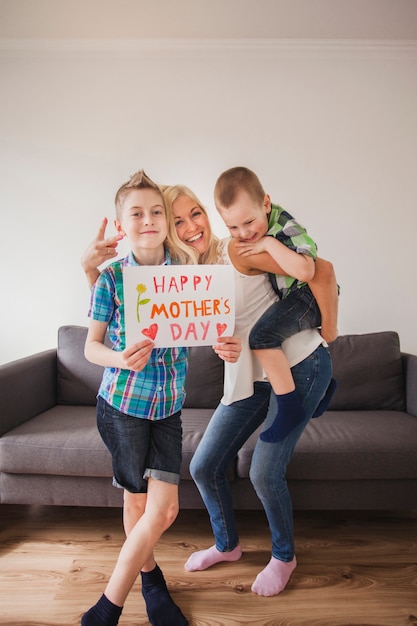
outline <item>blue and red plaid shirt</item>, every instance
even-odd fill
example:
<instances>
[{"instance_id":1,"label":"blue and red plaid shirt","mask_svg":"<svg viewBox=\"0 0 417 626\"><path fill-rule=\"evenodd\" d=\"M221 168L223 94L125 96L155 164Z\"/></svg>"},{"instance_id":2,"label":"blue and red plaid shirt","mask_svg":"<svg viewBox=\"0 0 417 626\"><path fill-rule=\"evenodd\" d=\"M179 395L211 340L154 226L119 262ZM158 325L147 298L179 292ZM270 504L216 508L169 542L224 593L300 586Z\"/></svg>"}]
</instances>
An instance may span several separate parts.
<instances>
[{"instance_id":1,"label":"blue and red plaid shirt","mask_svg":"<svg viewBox=\"0 0 417 626\"><path fill-rule=\"evenodd\" d=\"M141 418L155 420L163 419L181 410L185 397L185 380L188 364L188 350L184 347L176 348L156 348L152 350L151 356L145 368L139 372L117 368L104 368L103 378L98 393L104 400L122 413ZM111 264L102 271L92 290L89 317L95 320L108 323L108 334L113 350L121 351L126 348L125 339L124 305L123 296L123 268L130 265L138 265L131 252L126 257ZM166 264L171 264L170 254L166 251Z\"/></svg>"}]
</instances>

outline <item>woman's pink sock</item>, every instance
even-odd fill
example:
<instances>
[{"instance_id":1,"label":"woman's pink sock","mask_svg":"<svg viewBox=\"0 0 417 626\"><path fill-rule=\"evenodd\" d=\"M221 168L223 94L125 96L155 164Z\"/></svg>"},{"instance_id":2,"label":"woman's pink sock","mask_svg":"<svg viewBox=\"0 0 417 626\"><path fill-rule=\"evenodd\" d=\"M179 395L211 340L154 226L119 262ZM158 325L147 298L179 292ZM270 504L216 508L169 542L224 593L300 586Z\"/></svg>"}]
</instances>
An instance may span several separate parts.
<instances>
[{"instance_id":1,"label":"woman's pink sock","mask_svg":"<svg viewBox=\"0 0 417 626\"><path fill-rule=\"evenodd\" d=\"M271 556L271 559L267 566L258 574L251 588L252 592L262 596L271 596L279 594L280 592L284 590L297 564L295 556L291 562L287 562L281 561Z\"/></svg>"},{"instance_id":2,"label":"woman's pink sock","mask_svg":"<svg viewBox=\"0 0 417 626\"><path fill-rule=\"evenodd\" d=\"M231 562L239 560L242 555L242 550L240 545L239 545L231 551L227 552L220 552L215 545L210 548L192 553L191 555L185 564L185 569L188 571L199 571L204 570L219 562Z\"/></svg>"}]
</instances>

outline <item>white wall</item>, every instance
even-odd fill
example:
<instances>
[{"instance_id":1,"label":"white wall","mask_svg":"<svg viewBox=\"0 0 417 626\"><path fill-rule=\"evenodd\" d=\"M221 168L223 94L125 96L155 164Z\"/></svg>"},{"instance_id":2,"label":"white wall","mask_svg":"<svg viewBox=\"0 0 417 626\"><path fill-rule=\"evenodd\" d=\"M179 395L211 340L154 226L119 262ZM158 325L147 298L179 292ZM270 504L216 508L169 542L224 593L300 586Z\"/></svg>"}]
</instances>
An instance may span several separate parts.
<instances>
[{"instance_id":1,"label":"white wall","mask_svg":"<svg viewBox=\"0 0 417 626\"><path fill-rule=\"evenodd\" d=\"M102 216L113 217L113 199L116 188L141 166L159 183L185 183L194 189L209 209L217 234L227 234L213 209L212 190L217 175L225 168L242 163L256 170L273 200L283 205L306 226L319 245L320 255L333 261L341 288L339 329L341 334L397 329L403 350L417 352L415 275L417 218L417 44L330 42L227 41L155 42L73 40L44 42L8 40L0 48L0 109L1 139L0 198L2 233L0 363L55 346L57 329L61 324L87 324L89 292L79 264L81 253L96 232Z\"/></svg>"}]
</instances>

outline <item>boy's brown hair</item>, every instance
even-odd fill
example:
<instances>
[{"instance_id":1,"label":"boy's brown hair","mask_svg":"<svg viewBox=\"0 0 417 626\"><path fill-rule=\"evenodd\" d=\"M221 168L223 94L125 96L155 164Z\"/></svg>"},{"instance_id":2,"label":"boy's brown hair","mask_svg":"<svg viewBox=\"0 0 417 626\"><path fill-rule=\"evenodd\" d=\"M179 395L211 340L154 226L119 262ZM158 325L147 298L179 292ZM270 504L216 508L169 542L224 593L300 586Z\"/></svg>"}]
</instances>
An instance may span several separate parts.
<instances>
[{"instance_id":1,"label":"boy's brown hair","mask_svg":"<svg viewBox=\"0 0 417 626\"><path fill-rule=\"evenodd\" d=\"M243 166L238 166L225 171L218 177L214 189L214 198L217 209L228 208L235 202L238 195L241 191L245 191L255 203L263 203L265 196L265 192L259 179L253 171Z\"/></svg>"},{"instance_id":2,"label":"boy's brown hair","mask_svg":"<svg viewBox=\"0 0 417 626\"><path fill-rule=\"evenodd\" d=\"M163 196L161 188L147 176L143 169L142 169L131 176L131 178L118 189L115 198L116 216L120 221L124 201L129 192L135 189L151 189L160 193L163 205Z\"/></svg>"}]
</instances>

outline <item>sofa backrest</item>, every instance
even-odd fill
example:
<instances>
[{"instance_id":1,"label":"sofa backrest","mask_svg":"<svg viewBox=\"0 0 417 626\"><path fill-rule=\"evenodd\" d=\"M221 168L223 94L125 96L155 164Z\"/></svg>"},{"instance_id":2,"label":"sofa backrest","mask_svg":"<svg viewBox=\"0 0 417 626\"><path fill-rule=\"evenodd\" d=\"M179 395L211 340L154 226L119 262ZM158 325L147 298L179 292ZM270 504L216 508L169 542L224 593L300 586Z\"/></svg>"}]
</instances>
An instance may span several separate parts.
<instances>
[{"instance_id":1,"label":"sofa backrest","mask_svg":"<svg viewBox=\"0 0 417 626\"><path fill-rule=\"evenodd\" d=\"M334 376L338 382L338 387L330 406L330 410L405 410L405 395L403 370L398 333L391 331L341 336L329 346L333 361ZM87 361L84 356L84 346L88 328L77 326L62 326L58 332L58 347L57 351L58 371L58 382L57 391L59 404L76 405L96 405L96 394L100 384L103 368ZM222 396L223 380L223 362L219 359L210 346L191 347L186 386L187 397L184 406L188 408L215 408Z\"/></svg>"},{"instance_id":2,"label":"sofa backrest","mask_svg":"<svg viewBox=\"0 0 417 626\"><path fill-rule=\"evenodd\" d=\"M57 390L57 398L58 404L71 405L95 405L97 391L101 381L103 368L88 361L84 355L84 347L87 334L87 327L68 325L59 328L58 333L57 360L58 381ZM189 364L186 382L186 396L185 407L194 408L215 408L219 402L222 395L223 385L223 363L210 346L190 347Z\"/></svg>"},{"instance_id":3,"label":"sofa backrest","mask_svg":"<svg viewBox=\"0 0 417 626\"><path fill-rule=\"evenodd\" d=\"M329 410L405 410L405 388L403 367L398 334L392 330L367 334L339 336L330 346L333 364L334 377L338 382L338 387L329 406Z\"/></svg>"},{"instance_id":4,"label":"sofa backrest","mask_svg":"<svg viewBox=\"0 0 417 626\"><path fill-rule=\"evenodd\" d=\"M57 363L58 382L57 387L57 403L65 405L96 405L96 394L100 384L103 368L87 361L84 355L84 349L88 328L74 325L61 326L58 330Z\"/></svg>"}]
</instances>

